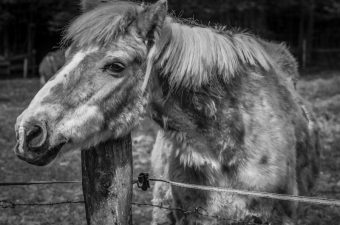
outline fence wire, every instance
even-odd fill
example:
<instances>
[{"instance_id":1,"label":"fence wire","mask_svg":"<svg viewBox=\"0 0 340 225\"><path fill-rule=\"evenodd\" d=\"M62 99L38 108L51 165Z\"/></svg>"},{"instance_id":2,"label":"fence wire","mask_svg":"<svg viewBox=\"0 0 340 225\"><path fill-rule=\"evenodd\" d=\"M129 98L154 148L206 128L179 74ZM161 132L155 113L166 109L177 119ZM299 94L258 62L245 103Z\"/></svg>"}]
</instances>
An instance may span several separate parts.
<instances>
[{"instance_id":1,"label":"fence wire","mask_svg":"<svg viewBox=\"0 0 340 225\"><path fill-rule=\"evenodd\" d=\"M220 216L207 214L207 210L202 207L195 207L191 210L185 210L181 208L173 208L168 206L158 205L146 203L139 203L133 202L132 205L139 206L145 206L157 208L166 210L171 211L176 211L180 212L186 216L191 214L216 220L228 222L229 224L231 223L234 225L238 224L241 225L251 225L268 224L267 222L263 222L260 218L253 216L248 218L241 222L238 220L229 218L225 218Z\"/></svg>"},{"instance_id":2,"label":"fence wire","mask_svg":"<svg viewBox=\"0 0 340 225\"><path fill-rule=\"evenodd\" d=\"M244 190L235 189L218 187L210 186L197 185L177 182L172 181L165 179L153 178L148 179L151 181L167 183L168 184L179 187L193 189L206 191L221 192L232 194L236 194L255 197L266 198L278 200L290 201L308 203L320 205L335 206L340 207L340 200L336 199L321 198L317 197L303 196L295 195L281 194L265 192L261 192Z\"/></svg>"},{"instance_id":3,"label":"fence wire","mask_svg":"<svg viewBox=\"0 0 340 225\"><path fill-rule=\"evenodd\" d=\"M240 221L235 219L225 218L219 216L207 214L205 209L201 207L196 207L191 210L185 210L181 208L176 208L168 206L158 205L146 203L137 202L133 202L130 204L138 207L142 207L144 206L156 208L167 210L172 212L177 211L182 213L186 216L191 215L195 215L212 219L220 221L223 221L234 224L251 225L267 224L268 223L263 223L260 219L256 217L252 217L248 218L244 221L240 222ZM82 200L71 200L56 202L51 202L31 203L27 203L19 202L19 203L7 200L0 200L0 207L4 209L13 209L19 207L23 207L38 206L42 207L51 206L55 206L69 204L83 204L86 202Z\"/></svg>"},{"instance_id":4,"label":"fence wire","mask_svg":"<svg viewBox=\"0 0 340 225\"><path fill-rule=\"evenodd\" d=\"M236 194L254 197L266 198L278 200L300 202L321 205L333 206L340 207L340 200L336 199L332 199L315 197L295 195L283 194L264 192L253 191L228 188L209 186L190 184L172 181L167 179L155 178L149 178L149 175L146 173L141 173L136 180L133 181L133 184L137 184L137 186L143 190L147 190L150 186L149 181L167 183L167 184L179 187L199 190L206 191L218 192L222 192L232 194ZM66 184L81 184L81 181L34 181L30 182L6 182L0 183L0 186L15 186L38 185L43 185Z\"/></svg>"},{"instance_id":5,"label":"fence wire","mask_svg":"<svg viewBox=\"0 0 340 225\"><path fill-rule=\"evenodd\" d=\"M0 207L5 209L7 208L11 208L11 209L22 206L54 206L68 204L81 204L86 203L82 200L77 200L71 201L71 200L56 202L50 202L32 203L27 203L19 202L19 203L7 200L0 200Z\"/></svg>"},{"instance_id":6,"label":"fence wire","mask_svg":"<svg viewBox=\"0 0 340 225\"><path fill-rule=\"evenodd\" d=\"M33 181L31 182L4 182L0 183L0 186L21 186L38 185L45 185L62 184L80 184L83 182L79 181Z\"/></svg>"},{"instance_id":7,"label":"fence wire","mask_svg":"<svg viewBox=\"0 0 340 225\"><path fill-rule=\"evenodd\" d=\"M205 191L222 192L232 194L236 194L248 196L273 199L278 200L301 202L320 205L334 206L339 207L340 205L340 200L336 199L330 199L314 197L301 196L281 194L243 190L210 186L206 186L191 184L176 182L165 179L155 178L149 178L148 173L141 173L133 183L133 184L137 184L137 187L145 191L150 187L149 181L167 183L167 184L179 187ZM208 218L220 221L224 221L230 224L254 225L259 224L268 224L270 223L264 222L258 217L250 217L245 219L247 220L241 222L237 220L229 218L225 218L215 215L209 215L206 209L199 206L188 209L177 208L168 206L137 202L132 202L131 204L138 207L142 207L144 206L168 210L173 212L176 211L181 213L185 216L190 215L194 215ZM16 202L4 199L6 200L0 200L0 208L6 209L7 208L12 209L18 207L23 207L38 206L42 207L55 206L69 204L84 204L84 200L68 200L56 202ZM40 185L74 184L78 184L83 183L80 181L34 181L30 182L6 182L0 183L0 186L17 186Z\"/></svg>"}]
</instances>

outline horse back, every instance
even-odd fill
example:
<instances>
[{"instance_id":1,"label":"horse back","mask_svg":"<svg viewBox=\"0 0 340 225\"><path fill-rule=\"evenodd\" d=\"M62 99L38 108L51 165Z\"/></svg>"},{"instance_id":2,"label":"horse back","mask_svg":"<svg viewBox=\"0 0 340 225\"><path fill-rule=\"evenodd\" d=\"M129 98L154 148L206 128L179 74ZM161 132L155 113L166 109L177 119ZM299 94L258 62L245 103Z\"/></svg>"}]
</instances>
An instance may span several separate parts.
<instances>
[{"instance_id":1,"label":"horse back","mask_svg":"<svg viewBox=\"0 0 340 225\"><path fill-rule=\"evenodd\" d=\"M317 124L315 116L311 108L308 104L296 91L296 85L299 78L298 65L296 60L284 43L279 43L269 42L262 40L260 40L261 45L276 63L280 72L276 73L278 77L284 85L288 92L292 96L293 104L297 104L296 114L294 120L296 139L296 169L299 194L307 194L314 187L315 181L318 176L319 170L319 157L320 153L319 134L319 128Z\"/></svg>"},{"instance_id":2,"label":"horse back","mask_svg":"<svg viewBox=\"0 0 340 225\"><path fill-rule=\"evenodd\" d=\"M283 83L288 92L288 94L292 96L292 104L296 105L297 107L294 114L293 121L296 139L296 170L299 195L306 195L310 193L314 187L319 173L320 143L319 132L319 128L314 114L312 108L307 101L304 100L299 94L296 89L296 85L298 81L299 75L296 61L284 45L276 45L270 42L271 53L278 64L282 73L277 73L278 77Z\"/></svg>"}]
</instances>

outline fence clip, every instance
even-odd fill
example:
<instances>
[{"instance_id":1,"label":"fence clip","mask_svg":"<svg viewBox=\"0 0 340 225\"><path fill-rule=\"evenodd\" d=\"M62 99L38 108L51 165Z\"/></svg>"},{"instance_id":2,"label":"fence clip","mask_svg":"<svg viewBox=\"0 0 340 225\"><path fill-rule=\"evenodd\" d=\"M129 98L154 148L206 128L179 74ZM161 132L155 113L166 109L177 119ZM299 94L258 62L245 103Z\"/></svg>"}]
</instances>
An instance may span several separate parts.
<instances>
[{"instance_id":1,"label":"fence clip","mask_svg":"<svg viewBox=\"0 0 340 225\"><path fill-rule=\"evenodd\" d=\"M138 177L137 186L137 187L143 189L141 190L145 191L149 188L150 188L149 178L149 174L147 173L140 173Z\"/></svg>"}]
</instances>

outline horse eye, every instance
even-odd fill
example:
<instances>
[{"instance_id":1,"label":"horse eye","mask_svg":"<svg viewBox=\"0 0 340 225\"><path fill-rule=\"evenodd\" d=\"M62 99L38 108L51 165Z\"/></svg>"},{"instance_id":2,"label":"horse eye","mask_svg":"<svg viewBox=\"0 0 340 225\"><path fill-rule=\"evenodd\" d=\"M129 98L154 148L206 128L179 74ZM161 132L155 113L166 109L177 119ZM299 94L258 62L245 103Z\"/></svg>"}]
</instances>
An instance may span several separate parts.
<instances>
[{"instance_id":1,"label":"horse eye","mask_svg":"<svg viewBox=\"0 0 340 225\"><path fill-rule=\"evenodd\" d=\"M120 73L125 69L125 65L121 63L115 62L117 63L112 63L107 65L104 67L104 71L106 71L113 74L114 75L118 73Z\"/></svg>"}]
</instances>

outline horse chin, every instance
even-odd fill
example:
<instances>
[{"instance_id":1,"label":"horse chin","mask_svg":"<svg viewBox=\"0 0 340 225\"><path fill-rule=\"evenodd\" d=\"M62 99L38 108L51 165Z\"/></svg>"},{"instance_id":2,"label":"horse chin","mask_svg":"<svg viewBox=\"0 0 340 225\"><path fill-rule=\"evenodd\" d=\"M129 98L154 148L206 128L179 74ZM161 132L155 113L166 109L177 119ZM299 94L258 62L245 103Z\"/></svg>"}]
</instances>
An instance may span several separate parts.
<instances>
[{"instance_id":1,"label":"horse chin","mask_svg":"<svg viewBox=\"0 0 340 225\"><path fill-rule=\"evenodd\" d=\"M65 146L66 151L69 151L66 149L84 149L82 150L90 149L108 141L112 139L116 139L120 137L121 136L114 134L116 133L110 130L106 130L95 134L92 134L91 137L87 138L87 139L77 143L73 142L74 145L72 146L68 146L70 145Z\"/></svg>"},{"instance_id":2,"label":"horse chin","mask_svg":"<svg viewBox=\"0 0 340 225\"><path fill-rule=\"evenodd\" d=\"M66 143L61 143L57 145L49 148L47 150L43 149L37 150L31 150L23 154L19 152L18 145L18 143L15 147L15 152L18 158L30 164L37 166L44 166L48 164L54 160L57 156L58 154L65 144Z\"/></svg>"}]
</instances>

